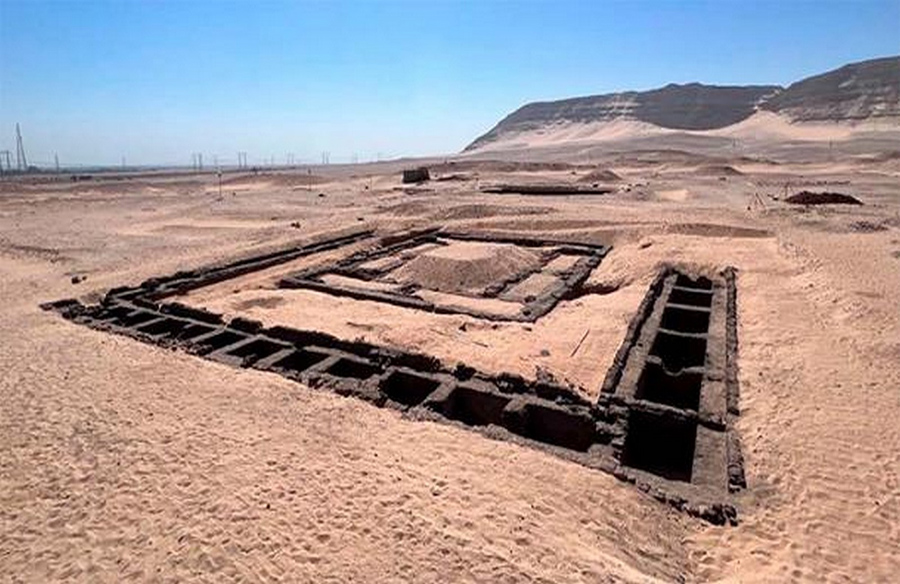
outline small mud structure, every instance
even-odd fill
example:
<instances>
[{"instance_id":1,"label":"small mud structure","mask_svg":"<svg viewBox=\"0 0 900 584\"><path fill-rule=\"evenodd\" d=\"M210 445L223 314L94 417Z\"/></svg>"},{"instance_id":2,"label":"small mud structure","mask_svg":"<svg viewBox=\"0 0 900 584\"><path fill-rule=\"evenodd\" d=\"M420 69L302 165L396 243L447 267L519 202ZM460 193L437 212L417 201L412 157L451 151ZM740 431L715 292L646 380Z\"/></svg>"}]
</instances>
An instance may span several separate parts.
<instances>
[{"instance_id":1,"label":"small mud structure","mask_svg":"<svg viewBox=\"0 0 900 584\"><path fill-rule=\"evenodd\" d=\"M412 420L428 420L460 426L488 437L535 448L631 482L658 499L716 524L737 522L731 494L745 487L740 442L733 423L738 411L735 271L728 269L710 278L693 278L670 267L660 271L630 325L596 402L544 375L533 381L513 374L490 375L460 363L451 368L432 356L356 341L343 340L320 331L274 326L240 317L227 321L219 314L173 301L173 296L316 253L371 240L372 246L327 269L376 278L397 261L409 266L415 258L457 258L446 250L452 242L488 246L466 251L492 261L509 245L516 250L499 269L508 271L509 281L451 280L455 292L505 294L516 287L522 273L560 263L561 284L531 307L537 314L598 264L608 249L581 245L491 238L431 231L378 238L364 231L238 261L146 280L138 286L114 288L96 306L69 299L41 305L73 322L238 367L251 367L400 411ZM408 268L408 282L418 281L416 270ZM309 273L289 281L314 280Z\"/></svg>"},{"instance_id":2,"label":"small mud structure","mask_svg":"<svg viewBox=\"0 0 900 584\"><path fill-rule=\"evenodd\" d=\"M428 181L430 178L429 168L425 167L421 167L417 168L404 170L402 174L402 183L407 184L416 184Z\"/></svg>"}]
</instances>

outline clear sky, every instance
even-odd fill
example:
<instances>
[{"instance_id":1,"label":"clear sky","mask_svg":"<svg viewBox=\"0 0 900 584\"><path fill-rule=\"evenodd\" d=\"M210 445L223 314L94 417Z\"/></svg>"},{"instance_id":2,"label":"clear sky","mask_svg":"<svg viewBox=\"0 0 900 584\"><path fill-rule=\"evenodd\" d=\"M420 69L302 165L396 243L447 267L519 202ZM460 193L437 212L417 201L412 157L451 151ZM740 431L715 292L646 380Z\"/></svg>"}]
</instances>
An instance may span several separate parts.
<instances>
[{"instance_id":1,"label":"clear sky","mask_svg":"<svg viewBox=\"0 0 900 584\"><path fill-rule=\"evenodd\" d=\"M784 84L855 61L900 53L900 0L738 2L734 0L703 2L656 0L607 2L511 1L302 2L170 1L0 1L0 148L15 151L14 124L20 121L30 161L49 165L57 152L62 163L137 164L190 163L192 151L233 164L238 151L246 151L251 164L274 157L281 164L289 152L299 160L319 160L321 151L329 151L332 163L376 158L456 152L522 103L695 81L719 84Z\"/></svg>"}]
</instances>

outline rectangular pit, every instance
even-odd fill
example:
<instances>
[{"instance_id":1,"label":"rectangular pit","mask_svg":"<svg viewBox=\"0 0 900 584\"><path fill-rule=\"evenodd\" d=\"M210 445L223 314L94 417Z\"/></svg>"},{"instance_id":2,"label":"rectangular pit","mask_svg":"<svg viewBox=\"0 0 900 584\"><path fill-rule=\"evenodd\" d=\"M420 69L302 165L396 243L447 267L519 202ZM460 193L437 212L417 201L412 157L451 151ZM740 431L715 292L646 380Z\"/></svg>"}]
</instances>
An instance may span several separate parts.
<instances>
[{"instance_id":1,"label":"rectangular pit","mask_svg":"<svg viewBox=\"0 0 900 584\"><path fill-rule=\"evenodd\" d=\"M486 392L463 386L457 386L450 395L444 413L446 417L460 421L471 426L483 426L491 424L500 425L502 421L502 412L512 399L503 396Z\"/></svg>"},{"instance_id":2,"label":"rectangular pit","mask_svg":"<svg viewBox=\"0 0 900 584\"><path fill-rule=\"evenodd\" d=\"M573 450L584 452L588 450L593 443L596 432L596 426L594 421L591 417L537 404L527 404L524 409L525 422L523 435L529 438Z\"/></svg>"},{"instance_id":3,"label":"rectangular pit","mask_svg":"<svg viewBox=\"0 0 900 584\"><path fill-rule=\"evenodd\" d=\"M238 357L242 359L244 364L250 364L264 358L272 355L285 348L285 346L265 339L255 339L251 341L240 345L226 352L227 355Z\"/></svg>"},{"instance_id":4,"label":"rectangular pit","mask_svg":"<svg viewBox=\"0 0 900 584\"><path fill-rule=\"evenodd\" d=\"M711 307L712 303L712 293L707 291L687 288L673 287L668 300L670 304L674 304L707 308Z\"/></svg>"},{"instance_id":5,"label":"rectangular pit","mask_svg":"<svg viewBox=\"0 0 900 584\"><path fill-rule=\"evenodd\" d=\"M216 327L198 323L191 323L183 329L175 334L175 337L181 340L189 340L209 333L216 329L214 328Z\"/></svg>"},{"instance_id":6,"label":"rectangular pit","mask_svg":"<svg viewBox=\"0 0 900 584\"><path fill-rule=\"evenodd\" d=\"M678 408L696 411L699 407L703 377L703 373L683 371L679 374L669 374L660 364L653 362L647 362L639 379L635 398L650 401Z\"/></svg>"},{"instance_id":7,"label":"rectangular pit","mask_svg":"<svg viewBox=\"0 0 900 584\"><path fill-rule=\"evenodd\" d=\"M695 279L683 274L679 274L674 285L685 288L691 288L701 290L712 290L712 281L708 278L701 276Z\"/></svg>"},{"instance_id":8,"label":"rectangular pit","mask_svg":"<svg viewBox=\"0 0 900 584\"><path fill-rule=\"evenodd\" d=\"M165 318L153 321L140 326L137 330L143 333L155 336L170 337L177 337L178 333L185 329L191 323L182 320Z\"/></svg>"},{"instance_id":9,"label":"rectangular pit","mask_svg":"<svg viewBox=\"0 0 900 584\"><path fill-rule=\"evenodd\" d=\"M697 422L683 420L640 411L632 411L629 416L627 434L622 459L624 465L651 473L670 480L691 482L697 431Z\"/></svg>"},{"instance_id":10,"label":"rectangular pit","mask_svg":"<svg viewBox=\"0 0 900 584\"><path fill-rule=\"evenodd\" d=\"M307 349L298 349L273 364L274 368L293 372L300 373L320 363L330 356L328 354Z\"/></svg>"},{"instance_id":11,"label":"rectangular pit","mask_svg":"<svg viewBox=\"0 0 900 584\"><path fill-rule=\"evenodd\" d=\"M381 369L374 365L364 362L345 358L341 358L326 370L326 373L339 377L357 379L361 380L369 378L381 372Z\"/></svg>"},{"instance_id":12,"label":"rectangular pit","mask_svg":"<svg viewBox=\"0 0 900 584\"><path fill-rule=\"evenodd\" d=\"M141 324L157 318L155 313L138 309L122 316L117 317L115 320L116 323L126 327L135 327Z\"/></svg>"},{"instance_id":13,"label":"rectangular pit","mask_svg":"<svg viewBox=\"0 0 900 584\"><path fill-rule=\"evenodd\" d=\"M675 373L690 367L701 367L705 364L707 341L705 337L674 333L660 330L657 334L651 350L651 354L660 358L665 369L670 372Z\"/></svg>"},{"instance_id":14,"label":"rectangular pit","mask_svg":"<svg viewBox=\"0 0 900 584\"><path fill-rule=\"evenodd\" d=\"M204 337L199 337L194 340L194 344L198 347L199 354L203 355L223 348L238 342L246 338L246 336L229 330L222 330L218 332Z\"/></svg>"},{"instance_id":15,"label":"rectangular pit","mask_svg":"<svg viewBox=\"0 0 900 584\"><path fill-rule=\"evenodd\" d=\"M132 312L134 309L126 306L112 306L114 307L105 308L96 315L97 320L106 321L118 321Z\"/></svg>"},{"instance_id":16,"label":"rectangular pit","mask_svg":"<svg viewBox=\"0 0 900 584\"><path fill-rule=\"evenodd\" d=\"M707 310L696 310L669 305L664 309L660 326L665 329L679 332L690 333L699 333L703 334L708 331L710 320L710 312Z\"/></svg>"},{"instance_id":17,"label":"rectangular pit","mask_svg":"<svg viewBox=\"0 0 900 584\"><path fill-rule=\"evenodd\" d=\"M392 401L411 407L421 404L441 383L437 380L399 370L394 370L381 381L380 388Z\"/></svg>"}]
</instances>

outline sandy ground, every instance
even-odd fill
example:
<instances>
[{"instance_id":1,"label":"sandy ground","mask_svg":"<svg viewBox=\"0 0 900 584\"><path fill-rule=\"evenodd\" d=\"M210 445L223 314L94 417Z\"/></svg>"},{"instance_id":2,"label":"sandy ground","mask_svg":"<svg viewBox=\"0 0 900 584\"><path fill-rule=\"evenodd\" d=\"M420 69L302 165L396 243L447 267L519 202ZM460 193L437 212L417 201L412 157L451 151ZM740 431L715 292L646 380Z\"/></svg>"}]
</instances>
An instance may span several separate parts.
<instances>
[{"instance_id":1,"label":"sandy ground","mask_svg":"<svg viewBox=\"0 0 900 584\"><path fill-rule=\"evenodd\" d=\"M145 177L99 183L0 184L0 401L0 580L15 582L77 581L538 582L775 581L891 582L900 571L900 213L897 160L860 153L844 161L719 159L738 173L709 172L710 157L669 151L579 157L579 166L526 172L468 163L461 180L430 183L412 192L402 188L394 165L315 169L310 191L300 178L240 177L219 194L212 176ZM297 290L266 302L276 270L197 291L191 299L222 310L420 350L488 369L533 375L538 364L595 392L654 271L662 261L698 264L707 271L734 264L739 270L741 430L750 488L739 497L740 525L720 528L687 517L603 473L450 426L404 420L398 413L300 386L274 375L231 368L74 325L38 308L40 302L73 296L95 301L109 287L361 226L395 230L431 224L613 244L614 250L590 278L585 295L564 303L534 324L487 325L469 317L424 315L406 309ZM572 182L602 165L623 177L614 194L600 197L529 197L480 194L478 184L521 181ZM852 193L867 204L857 208L791 208L779 201L787 184ZM574 357L570 352L587 327L590 333Z\"/></svg>"}]
</instances>

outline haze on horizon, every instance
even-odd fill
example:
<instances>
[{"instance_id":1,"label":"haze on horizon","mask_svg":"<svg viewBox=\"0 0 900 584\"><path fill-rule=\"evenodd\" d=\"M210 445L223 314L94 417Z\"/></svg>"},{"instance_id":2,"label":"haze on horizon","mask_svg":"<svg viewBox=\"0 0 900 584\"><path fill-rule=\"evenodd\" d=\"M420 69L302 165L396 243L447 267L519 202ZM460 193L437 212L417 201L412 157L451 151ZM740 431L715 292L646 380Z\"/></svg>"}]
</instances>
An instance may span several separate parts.
<instances>
[{"instance_id":1,"label":"haze on horizon","mask_svg":"<svg viewBox=\"0 0 900 584\"><path fill-rule=\"evenodd\" d=\"M457 152L522 103L698 81L711 84L785 84L853 62L897 53L900 1L750 3L641 1L597 4L546 2L345 2L341 3L101 2L48 2L0 0L0 150L15 150L14 124L21 123L29 163L49 167L57 153L62 165L119 164L124 156L129 165L190 164L192 152L202 152L206 163L235 164L237 151L247 151L249 163L284 162L290 152L298 162L317 162L326 150L332 163Z\"/></svg>"}]
</instances>

